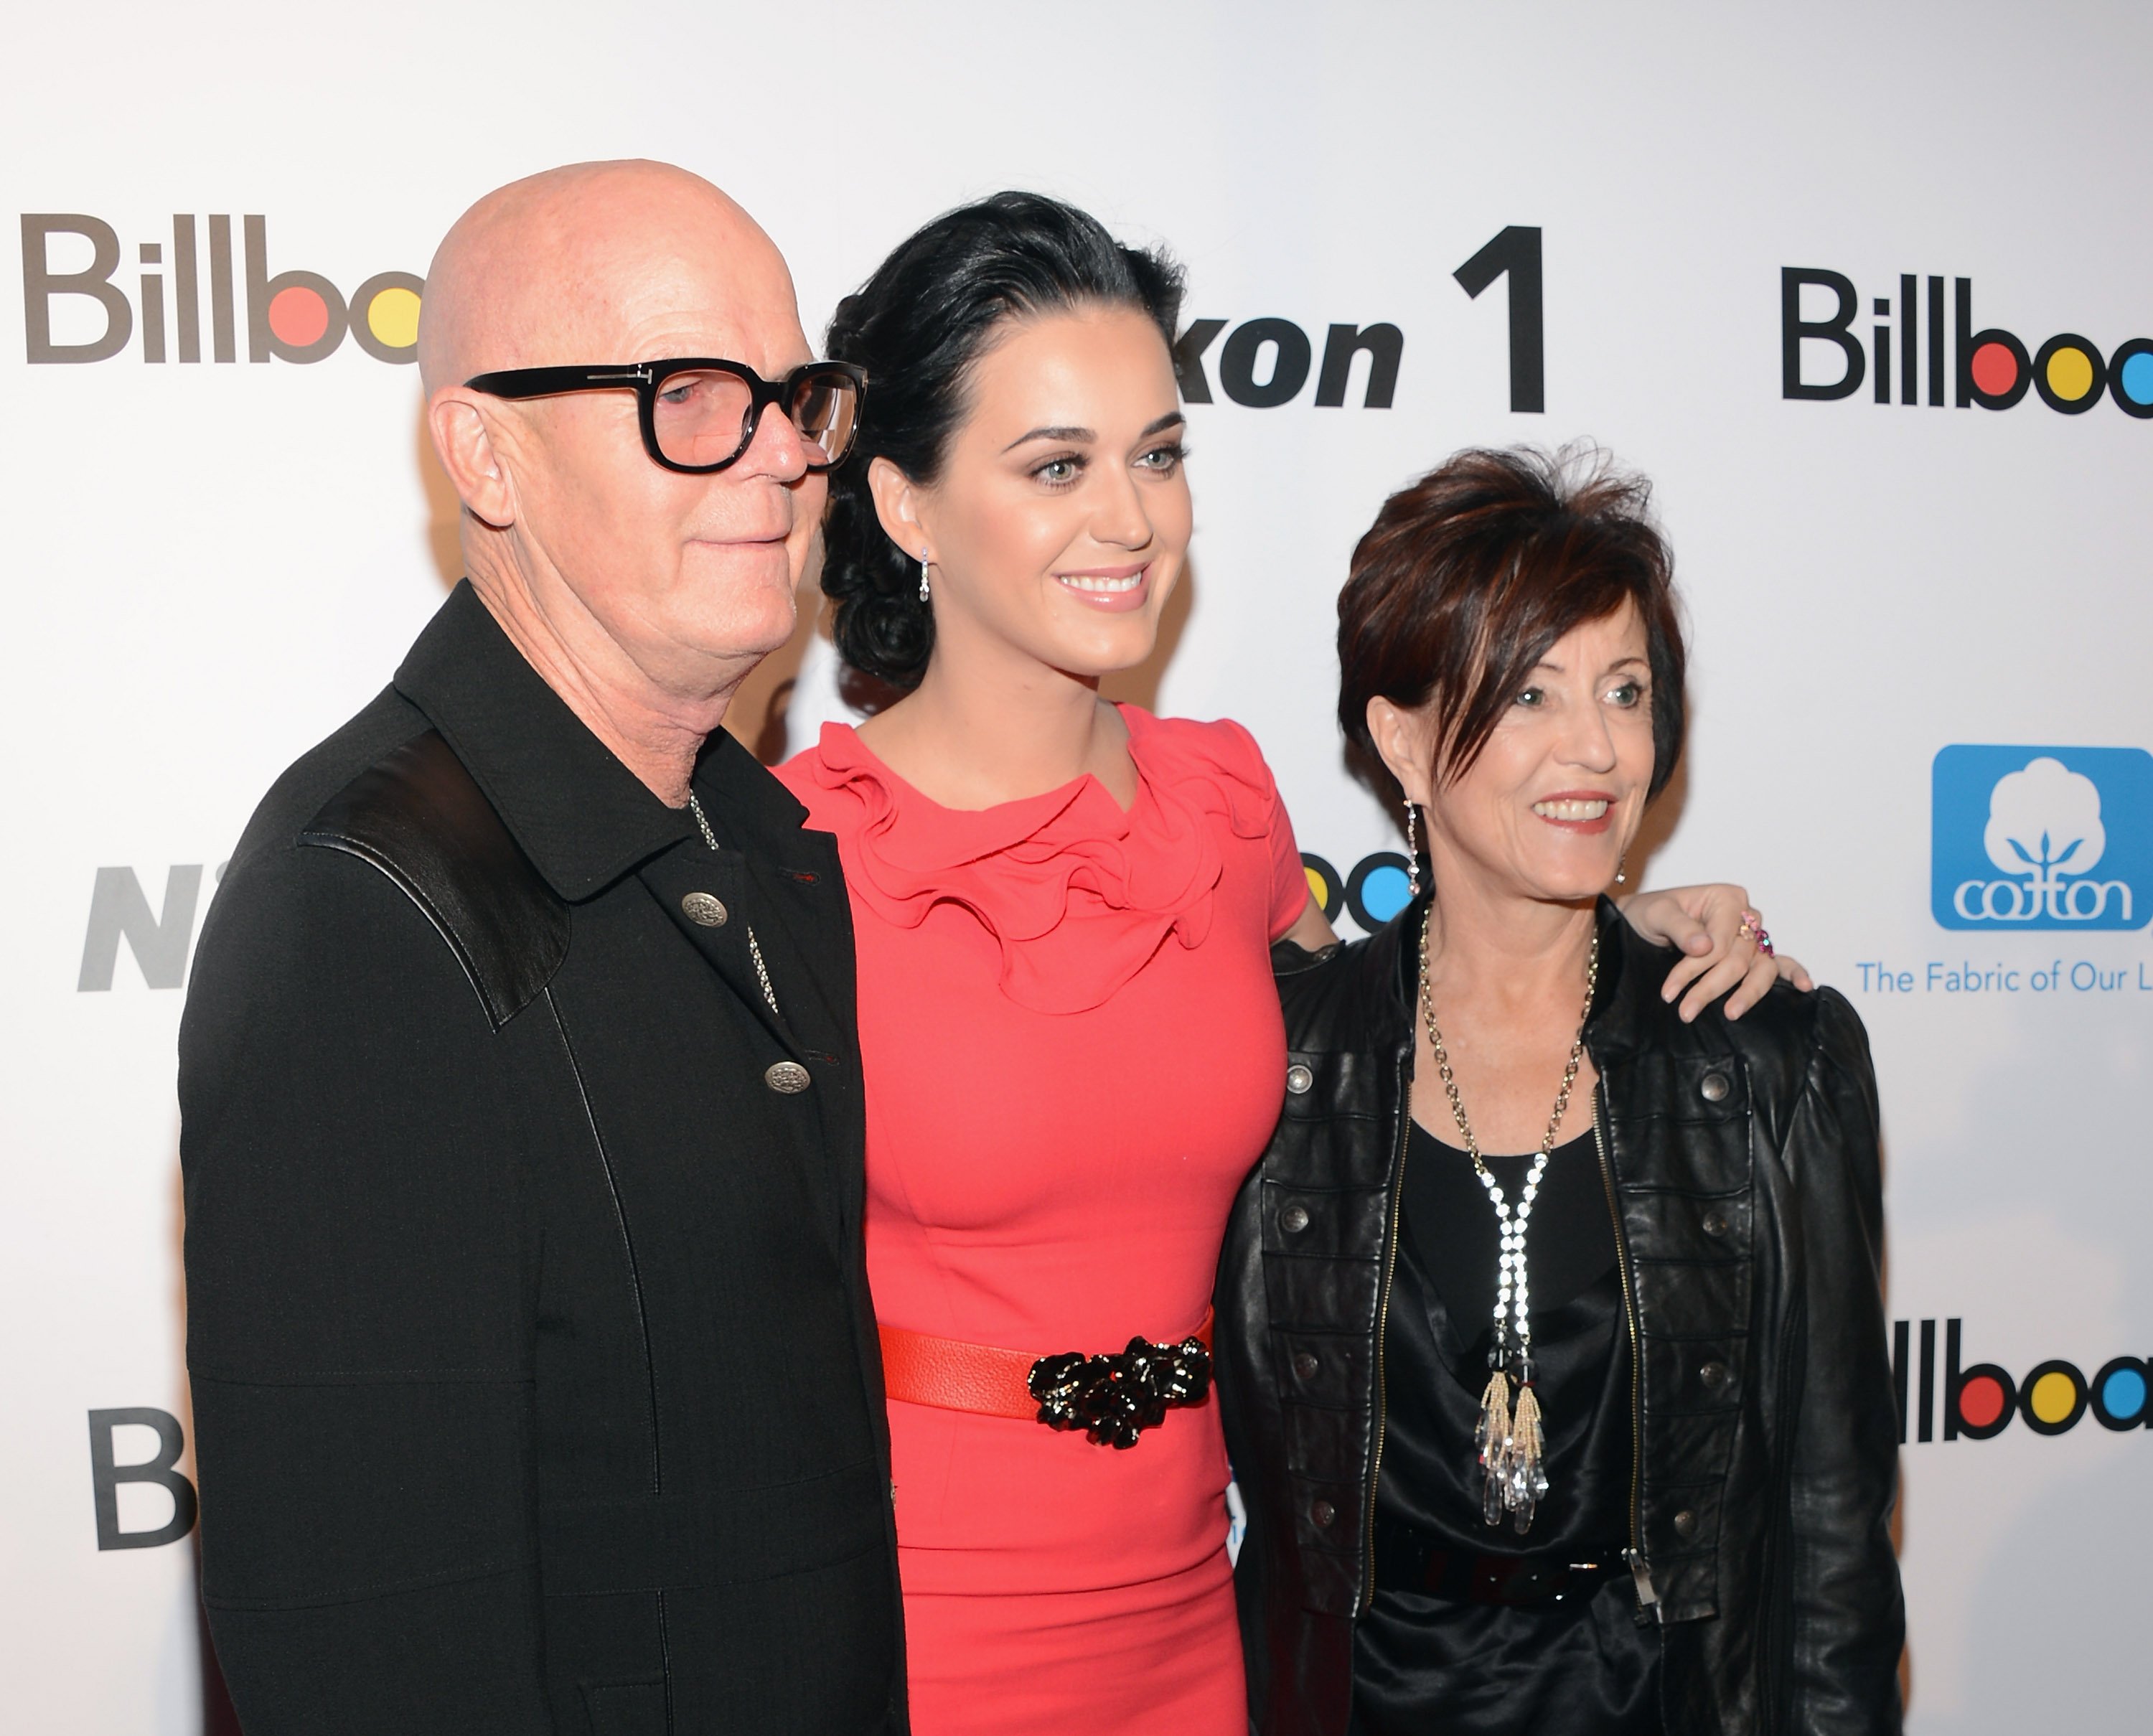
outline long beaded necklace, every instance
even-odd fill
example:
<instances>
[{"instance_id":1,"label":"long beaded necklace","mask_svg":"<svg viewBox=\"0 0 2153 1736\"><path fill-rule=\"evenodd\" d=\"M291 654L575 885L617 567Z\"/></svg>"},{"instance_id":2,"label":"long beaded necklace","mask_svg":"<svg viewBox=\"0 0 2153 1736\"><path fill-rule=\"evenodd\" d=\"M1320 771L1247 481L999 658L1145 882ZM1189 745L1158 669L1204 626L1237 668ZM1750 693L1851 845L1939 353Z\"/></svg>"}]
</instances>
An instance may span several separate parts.
<instances>
[{"instance_id":1,"label":"long beaded necklace","mask_svg":"<svg viewBox=\"0 0 2153 1736\"><path fill-rule=\"evenodd\" d=\"M1433 1008L1429 965L1433 904L1423 919L1420 943L1419 1004L1453 1117L1495 1212L1499 1230L1498 1285L1488 1382L1474 1436L1479 1464L1483 1469L1483 1514L1488 1525L1499 1525L1507 1514L1517 1534L1529 1532L1537 1506L1547 1492L1544 1422L1534 1385L1525 1230L1583 1057L1585 1020L1589 1019L1598 977L1599 940L1596 931L1589 958L1584 1011L1543 1141L1514 1208L1485 1163L1463 1103Z\"/></svg>"}]
</instances>

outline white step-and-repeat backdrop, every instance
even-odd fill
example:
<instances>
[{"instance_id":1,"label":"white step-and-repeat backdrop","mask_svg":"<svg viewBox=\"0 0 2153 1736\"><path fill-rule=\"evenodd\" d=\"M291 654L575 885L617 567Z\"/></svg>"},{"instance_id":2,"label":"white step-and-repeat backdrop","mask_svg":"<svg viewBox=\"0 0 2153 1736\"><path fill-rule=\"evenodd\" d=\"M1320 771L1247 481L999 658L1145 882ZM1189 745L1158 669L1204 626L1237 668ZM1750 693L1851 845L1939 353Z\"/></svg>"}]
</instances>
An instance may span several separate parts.
<instances>
[{"instance_id":1,"label":"white step-and-repeat backdrop","mask_svg":"<svg viewBox=\"0 0 2153 1736\"><path fill-rule=\"evenodd\" d=\"M427 260L446 223L486 188L556 161L640 154L690 165L741 196L791 258L811 331L897 239L936 211L1005 185L1056 191L1188 262L1185 363L1199 525L1192 581L1158 664L1124 685L1163 710L1244 720L1268 751L1341 928L1380 920L1402 895L1391 817L1345 774L1333 719L1332 602L1354 540L1387 491L1463 443L1595 438L1656 479L1695 621L1695 732L1686 776L1665 802L1652 878L1743 880L1784 942L1852 996L1873 1034L1886 1112L1912 1729L1921 1736L2143 1727L2153 1459L2153 1197L2143 1130L2153 1014L2153 595L2147 557L2153 430L2153 232L2145 222L2153 13L2115 3L1714 6L688 4L120 4L11 15L0 178L19 268L0 272L0 519L6 529L0 1203L0 1723L13 1731L123 1736L228 1729L196 1621L172 1055L194 937L242 822L275 772L374 693L456 573L453 504L423 443L411 343ZM801 745L839 707L828 641L807 619L736 720L766 753Z\"/></svg>"}]
</instances>

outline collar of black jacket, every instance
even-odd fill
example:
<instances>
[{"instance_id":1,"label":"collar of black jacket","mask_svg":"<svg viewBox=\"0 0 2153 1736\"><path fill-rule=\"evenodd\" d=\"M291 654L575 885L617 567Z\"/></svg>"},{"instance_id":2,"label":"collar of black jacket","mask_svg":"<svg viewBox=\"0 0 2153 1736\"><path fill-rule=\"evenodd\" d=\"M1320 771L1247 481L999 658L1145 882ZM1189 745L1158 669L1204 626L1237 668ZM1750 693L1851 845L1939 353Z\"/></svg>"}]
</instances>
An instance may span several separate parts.
<instances>
[{"instance_id":1,"label":"collar of black jacket","mask_svg":"<svg viewBox=\"0 0 2153 1736\"><path fill-rule=\"evenodd\" d=\"M460 583L415 643L394 679L394 686L438 728L549 886L570 903L593 896L651 858L698 835L689 812L667 806L599 741L522 657L466 579ZM732 844L750 848L797 832L807 811L739 744L721 729L713 733L695 768L694 786L715 824Z\"/></svg>"},{"instance_id":2,"label":"collar of black jacket","mask_svg":"<svg viewBox=\"0 0 2153 1736\"><path fill-rule=\"evenodd\" d=\"M1662 979L1677 955L1638 936L1611 899L1601 898L1595 914L1601 942L1601 971L1585 1035L1595 1057L1632 1052L1649 1041L1654 1021L1674 1016L1647 988ZM1368 1022L1361 1031L1361 1042L1378 1051L1412 1041L1418 1011L1418 944L1422 924L1432 893L1425 891L1397 917L1347 953L1358 955L1345 966L1351 980L1345 990L1348 1005ZM1293 978L1320 964L1327 955L1311 955L1283 943L1275 951L1275 970L1290 994Z\"/></svg>"}]
</instances>

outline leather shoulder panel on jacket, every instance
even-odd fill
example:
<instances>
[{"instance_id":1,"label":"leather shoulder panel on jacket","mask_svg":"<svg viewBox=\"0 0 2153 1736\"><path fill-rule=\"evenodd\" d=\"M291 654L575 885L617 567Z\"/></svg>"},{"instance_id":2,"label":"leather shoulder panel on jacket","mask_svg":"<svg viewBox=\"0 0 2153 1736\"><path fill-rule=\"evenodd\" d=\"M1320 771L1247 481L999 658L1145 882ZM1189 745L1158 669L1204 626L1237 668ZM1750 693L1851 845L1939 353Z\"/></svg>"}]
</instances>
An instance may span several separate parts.
<instances>
[{"instance_id":1,"label":"leather shoulder panel on jacket","mask_svg":"<svg viewBox=\"0 0 2153 1736\"><path fill-rule=\"evenodd\" d=\"M300 832L299 843L344 851L376 868L411 899L455 953L496 1030L505 1025L542 992L567 955L570 933L569 909L538 874L463 763L439 733L430 729L388 752L329 800Z\"/></svg>"},{"instance_id":2,"label":"leather shoulder panel on jacket","mask_svg":"<svg viewBox=\"0 0 2153 1736\"><path fill-rule=\"evenodd\" d=\"M1280 939L1272 944L1270 949L1271 968L1275 977L1289 977L1316 967L1337 954L1341 943L1334 941L1319 949L1311 950L1288 939Z\"/></svg>"},{"instance_id":3,"label":"leather shoulder panel on jacket","mask_svg":"<svg viewBox=\"0 0 2153 1736\"><path fill-rule=\"evenodd\" d=\"M1285 941L1272 948L1272 965L1285 1021L1289 1048L1296 1051L1348 1051L1387 1055L1413 1036L1414 1015L1399 973L1403 959L1397 921L1372 936L1326 947L1312 954Z\"/></svg>"}]
</instances>

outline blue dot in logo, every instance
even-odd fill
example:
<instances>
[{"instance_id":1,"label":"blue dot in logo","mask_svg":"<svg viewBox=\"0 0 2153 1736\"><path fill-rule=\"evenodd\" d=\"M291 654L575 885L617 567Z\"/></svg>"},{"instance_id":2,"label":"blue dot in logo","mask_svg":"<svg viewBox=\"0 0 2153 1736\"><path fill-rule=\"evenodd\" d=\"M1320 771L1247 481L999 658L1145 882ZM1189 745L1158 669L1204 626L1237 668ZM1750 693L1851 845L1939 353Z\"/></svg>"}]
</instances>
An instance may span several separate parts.
<instances>
[{"instance_id":1,"label":"blue dot in logo","mask_svg":"<svg viewBox=\"0 0 2153 1736\"><path fill-rule=\"evenodd\" d=\"M2153 354L2141 352L2127 358L2120 371L2120 382L2123 394L2136 404L2153 405Z\"/></svg>"},{"instance_id":2,"label":"blue dot in logo","mask_svg":"<svg viewBox=\"0 0 2153 1736\"><path fill-rule=\"evenodd\" d=\"M1361 889L1362 900L1368 913L1379 924L1391 920L1411 902L1412 893L1407 873L1402 868L1387 864L1373 869L1365 878Z\"/></svg>"},{"instance_id":3,"label":"blue dot in logo","mask_svg":"<svg viewBox=\"0 0 2153 1736\"><path fill-rule=\"evenodd\" d=\"M2126 1368L2110 1372L2101 1388L2101 1405L2110 1417L2121 1418L2142 1415L2147 1396L2147 1382L2145 1376L2136 1370Z\"/></svg>"}]
</instances>

